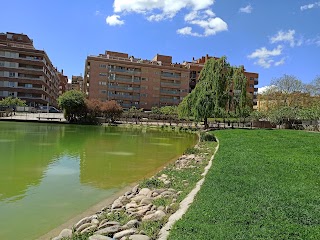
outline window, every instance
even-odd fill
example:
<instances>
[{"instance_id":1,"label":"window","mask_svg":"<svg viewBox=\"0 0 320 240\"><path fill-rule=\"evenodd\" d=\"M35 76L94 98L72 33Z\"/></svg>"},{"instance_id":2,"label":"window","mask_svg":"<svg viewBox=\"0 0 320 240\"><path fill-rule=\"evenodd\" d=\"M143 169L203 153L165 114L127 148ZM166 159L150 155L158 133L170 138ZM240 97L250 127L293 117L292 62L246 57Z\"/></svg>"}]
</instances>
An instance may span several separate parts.
<instances>
[{"instance_id":1,"label":"window","mask_svg":"<svg viewBox=\"0 0 320 240\"><path fill-rule=\"evenodd\" d=\"M252 88L255 86L252 84L250 84L249 87Z\"/></svg>"},{"instance_id":2,"label":"window","mask_svg":"<svg viewBox=\"0 0 320 240\"><path fill-rule=\"evenodd\" d=\"M9 65L9 67L16 67L16 63L14 62L10 62Z\"/></svg>"},{"instance_id":3,"label":"window","mask_svg":"<svg viewBox=\"0 0 320 240\"><path fill-rule=\"evenodd\" d=\"M32 88L34 86L31 84L25 84L25 88Z\"/></svg>"},{"instance_id":4,"label":"window","mask_svg":"<svg viewBox=\"0 0 320 240\"><path fill-rule=\"evenodd\" d=\"M15 87L15 82L8 82L8 87Z\"/></svg>"},{"instance_id":5,"label":"window","mask_svg":"<svg viewBox=\"0 0 320 240\"><path fill-rule=\"evenodd\" d=\"M107 73L99 73L99 76L107 76Z\"/></svg>"},{"instance_id":6,"label":"window","mask_svg":"<svg viewBox=\"0 0 320 240\"><path fill-rule=\"evenodd\" d=\"M0 62L0 67L4 67L5 63L4 62Z\"/></svg>"},{"instance_id":7,"label":"window","mask_svg":"<svg viewBox=\"0 0 320 240\"><path fill-rule=\"evenodd\" d=\"M14 92L10 92L9 91L8 96L14 96L15 95Z\"/></svg>"},{"instance_id":8,"label":"window","mask_svg":"<svg viewBox=\"0 0 320 240\"><path fill-rule=\"evenodd\" d=\"M105 85L107 85L107 82L105 82L99 81L99 85L107 86Z\"/></svg>"},{"instance_id":9,"label":"window","mask_svg":"<svg viewBox=\"0 0 320 240\"><path fill-rule=\"evenodd\" d=\"M0 56L5 56L5 52L4 51L0 51Z\"/></svg>"},{"instance_id":10,"label":"window","mask_svg":"<svg viewBox=\"0 0 320 240\"><path fill-rule=\"evenodd\" d=\"M15 73L13 72L9 72L9 77L15 77Z\"/></svg>"},{"instance_id":11,"label":"window","mask_svg":"<svg viewBox=\"0 0 320 240\"><path fill-rule=\"evenodd\" d=\"M99 67L102 68L107 68L107 65L103 64L100 64Z\"/></svg>"},{"instance_id":12,"label":"window","mask_svg":"<svg viewBox=\"0 0 320 240\"><path fill-rule=\"evenodd\" d=\"M103 94L106 94L108 92L105 90L101 90L102 95Z\"/></svg>"}]
</instances>

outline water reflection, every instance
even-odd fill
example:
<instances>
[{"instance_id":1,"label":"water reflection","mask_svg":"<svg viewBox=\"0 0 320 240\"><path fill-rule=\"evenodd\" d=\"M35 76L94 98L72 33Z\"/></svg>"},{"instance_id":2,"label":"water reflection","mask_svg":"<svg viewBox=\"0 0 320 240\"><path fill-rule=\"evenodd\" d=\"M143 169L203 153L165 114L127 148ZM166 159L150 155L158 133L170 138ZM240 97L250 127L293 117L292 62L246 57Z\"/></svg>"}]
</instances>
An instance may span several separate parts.
<instances>
[{"instance_id":1,"label":"water reflection","mask_svg":"<svg viewBox=\"0 0 320 240\"><path fill-rule=\"evenodd\" d=\"M134 182L152 174L171 159L179 155L196 140L194 135L152 131L130 130L118 128L109 128L90 126L76 126L47 124L21 123L12 123L0 122L0 239L33 239L67 220L74 215L81 212L88 207L114 193L118 188ZM13 226L20 231L12 231ZM36 221L38 228L34 227Z\"/></svg>"}]
</instances>

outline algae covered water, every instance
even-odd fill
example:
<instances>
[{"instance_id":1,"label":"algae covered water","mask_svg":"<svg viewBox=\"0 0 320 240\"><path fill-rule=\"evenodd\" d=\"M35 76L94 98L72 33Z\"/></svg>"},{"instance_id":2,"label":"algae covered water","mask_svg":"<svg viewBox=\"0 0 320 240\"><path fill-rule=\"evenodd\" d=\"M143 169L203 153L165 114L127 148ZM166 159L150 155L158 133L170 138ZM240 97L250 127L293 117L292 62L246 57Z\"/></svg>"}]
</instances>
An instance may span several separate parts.
<instances>
[{"instance_id":1,"label":"algae covered water","mask_svg":"<svg viewBox=\"0 0 320 240\"><path fill-rule=\"evenodd\" d=\"M0 239L35 239L99 202L115 193L119 189L151 175L160 168L183 153L187 147L194 145L196 141L196 136L187 133L167 132L149 129L129 129L114 127L90 126L82 126L51 124L7 122L0 122Z\"/></svg>"}]
</instances>

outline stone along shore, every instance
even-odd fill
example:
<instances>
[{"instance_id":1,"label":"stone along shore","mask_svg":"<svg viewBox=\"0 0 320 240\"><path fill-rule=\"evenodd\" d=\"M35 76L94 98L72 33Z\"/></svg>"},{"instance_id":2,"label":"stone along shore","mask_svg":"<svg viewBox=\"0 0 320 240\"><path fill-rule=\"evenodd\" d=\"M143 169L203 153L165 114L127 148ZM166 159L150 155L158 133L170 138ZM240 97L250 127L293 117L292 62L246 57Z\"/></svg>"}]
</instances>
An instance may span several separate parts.
<instances>
[{"instance_id":1,"label":"stone along shore","mask_svg":"<svg viewBox=\"0 0 320 240\"><path fill-rule=\"evenodd\" d=\"M52 240L73 239L106 240L112 240L116 239L123 240L146 240L157 239L159 231L168 221L169 217L179 209L179 204L195 186L197 182L201 179L203 170L207 166L216 144L209 142L199 143L192 151L197 153L183 155L173 164L168 166L155 176L134 187L118 198L110 205L103 208L95 214L84 218L72 226L72 229L63 229L58 236Z\"/></svg>"}]
</instances>

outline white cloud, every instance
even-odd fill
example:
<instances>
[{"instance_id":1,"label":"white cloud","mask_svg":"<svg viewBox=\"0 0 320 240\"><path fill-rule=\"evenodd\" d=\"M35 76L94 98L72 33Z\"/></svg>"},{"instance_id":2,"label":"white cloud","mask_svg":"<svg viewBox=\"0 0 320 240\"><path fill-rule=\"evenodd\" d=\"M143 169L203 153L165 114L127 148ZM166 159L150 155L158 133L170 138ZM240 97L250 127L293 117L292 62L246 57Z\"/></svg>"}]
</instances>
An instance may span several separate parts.
<instances>
[{"instance_id":1,"label":"white cloud","mask_svg":"<svg viewBox=\"0 0 320 240\"><path fill-rule=\"evenodd\" d=\"M318 36L314 38L307 39L305 42L307 45L315 45L319 47L320 47L320 36Z\"/></svg>"},{"instance_id":2,"label":"white cloud","mask_svg":"<svg viewBox=\"0 0 320 240\"><path fill-rule=\"evenodd\" d=\"M177 14L179 12L186 9L189 13L185 15L184 19L186 24L188 25L177 30L177 34L196 36L200 37L200 36L204 37L214 35L220 32L228 30L228 25L221 18L217 17L213 11L209 8L214 4L215 0L130 0L132 1L124 0L114 0L113 6L115 15L111 16L107 23L110 25L115 25L124 24L124 21L120 21L120 14L131 13L143 14L148 21L161 21L174 18ZM194 29L190 25L195 25L194 26L201 29L201 33L192 31Z\"/></svg>"},{"instance_id":3,"label":"white cloud","mask_svg":"<svg viewBox=\"0 0 320 240\"><path fill-rule=\"evenodd\" d=\"M123 25L124 23L124 21L122 20L120 20L120 16L115 14L111 16L108 16L106 19L106 23L110 25L110 26Z\"/></svg>"},{"instance_id":4,"label":"white cloud","mask_svg":"<svg viewBox=\"0 0 320 240\"><path fill-rule=\"evenodd\" d=\"M264 47L257 49L252 53L249 56L248 54L248 58L252 59L256 59L255 64L265 68L270 68L271 66L275 61L273 58L282 54L283 47L280 45L278 45L277 48L272 49L274 50L269 50ZM279 63L281 61L280 59Z\"/></svg>"},{"instance_id":5,"label":"white cloud","mask_svg":"<svg viewBox=\"0 0 320 240\"><path fill-rule=\"evenodd\" d=\"M243 13L247 13L250 14L251 13L253 9L251 5L250 4L245 7L240 8L239 11L239 12Z\"/></svg>"},{"instance_id":6,"label":"white cloud","mask_svg":"<svg viewBox=\"0 0 320 240\"><path fill-rule=\"evenodd\" d=\"M320 1L318 2L316 2L309 4L301 6L300 9L302 11L307 10L311 10L309 9L320 7Z\"/></svg>"},{"instance_id":7,"label":"white cloud","mask_svg":"<svg viewBox=\"0 0 320 240\"><path fill-rule=\"evenodd\" d=\"M115 0L113 5L115 13L132 12L146 14L150 16L155 15L155 17L151 17L150 21L151 20L172 18L180 11L185 8L191 9L195 11L206 9L210 7L210 6L214 4L214 0L133 0L127 1L129 0ZM154 14L154 11L161 11L157 14Z\"/></svg>"},{"instance_id":8,"label":"white cloud","mask_svg":"<svg viewBox=\"0 0 320 240\"><path fill-rule=\"evenodd\" d=\"M295 39L294 34L295 36L295 30L289 30L286 32L280 31L274 36L270 38L270 42L272 43L283 42L289 42L291 47L294 47L295 45Z\"/></svg>"},{"instance_id":9,"label":"white cloud","mask_svg":"<svg viewBox=\"0 0 320 240\"><path fill-rule=\"evenodd\" d=\"M179 34L184 35L199 36L199 34L194 32L192 32L192 28L190 27L183 27L185 28L178 29L177 32Z\"/></svg>"},{"instance_id":10,"label":"white cloud","mask_svg":"<svg viewBox=\"0 0 320 240\"><path fill-rule=\"evenodd\" d=\"M278 66L283 65L285 62L285 58L282 58L282 59L274 63L276 64L273 65Z\"/></svg>"}]
</instances>

